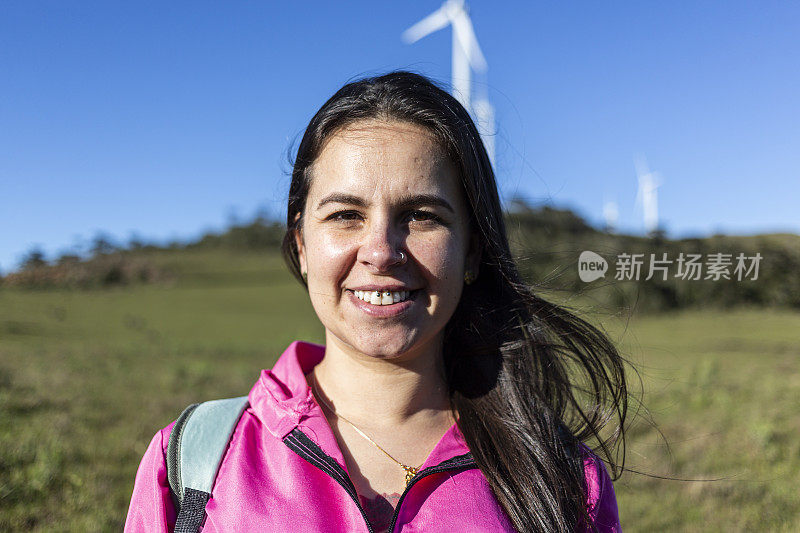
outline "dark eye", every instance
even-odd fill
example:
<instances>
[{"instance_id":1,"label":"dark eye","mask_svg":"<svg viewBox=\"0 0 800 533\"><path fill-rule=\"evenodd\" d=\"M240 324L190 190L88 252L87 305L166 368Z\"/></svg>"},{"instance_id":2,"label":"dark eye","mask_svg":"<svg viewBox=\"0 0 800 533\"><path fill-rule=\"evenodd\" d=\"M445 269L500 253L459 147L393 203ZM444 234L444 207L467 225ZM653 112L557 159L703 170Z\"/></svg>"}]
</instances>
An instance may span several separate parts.
<instances>
[{"instance_id":1,"label":"dark eye","mask_svg":"<svg viewBox=\"0 0 800 533\"><path fill-rule=\"evenodd\" d=\"M331 214L327 218L327 220L344 221L348 222L357 220L360 216L357 212L351 211L340 211Z\"/></svg>"},{"instance_id":2,"label":"dark eye","mask_svg":"<svg viewBox=\"0 0 800 533\"><path fill-rule=\"evenodd\" d=\"M431 212L420 210L414 210L409 213L409 218L412 218L417 221L426 222L439 222L440 218L435 214Z\"/></svg>"}]
</instances>

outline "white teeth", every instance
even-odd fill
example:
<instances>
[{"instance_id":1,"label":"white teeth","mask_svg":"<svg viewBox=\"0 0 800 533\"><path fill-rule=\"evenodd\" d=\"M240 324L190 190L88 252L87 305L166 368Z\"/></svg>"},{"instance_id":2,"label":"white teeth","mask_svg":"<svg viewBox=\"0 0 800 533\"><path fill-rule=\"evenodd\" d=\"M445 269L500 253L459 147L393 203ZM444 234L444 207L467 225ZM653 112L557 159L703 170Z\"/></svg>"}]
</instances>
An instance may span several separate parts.
<instances>
[{"instance_id":1,"label":"white teeth","mask_svg":"<svg viewBox=\"0 0 800 533\"><path fill-rule=\"evenodd\" d=\"M354 293L358 298L374 305L389 305L406 300L410 296L410 291L400 291L396 292L384 291L365 291L355 290Z\"/></svg>"}]
</instances>

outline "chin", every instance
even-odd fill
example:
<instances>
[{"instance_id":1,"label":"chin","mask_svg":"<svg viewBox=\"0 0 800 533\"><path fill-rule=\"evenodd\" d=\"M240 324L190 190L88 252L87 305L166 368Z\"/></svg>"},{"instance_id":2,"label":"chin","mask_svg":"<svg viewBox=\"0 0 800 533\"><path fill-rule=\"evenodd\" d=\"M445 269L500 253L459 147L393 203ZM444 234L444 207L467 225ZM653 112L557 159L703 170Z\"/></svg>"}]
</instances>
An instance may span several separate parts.
<instances>
[{"instance_id":1,"label":"chin","mask_svg":"<svg viewBox=\"0 0 800 533\"><path fill-rule=\"evenodd\" d=\"M388 360L413 358L417 355L423 355L428 353L432 346L433 338L422 336L417 332L404 338L399 338L397 335L393 336L387 331L385 335L376 335L371 338L365 339L361 338L361 341L358 346L354 346L357 350L371 357Z\"/></svg>"},{"instance_id":2,"label":"chin","mask_svg":"<svg viewBox=\"0 0 800 533\"><path fill-rule=\"evenodd\" d=\"M398 331L390 329L380 331L351 331L342 336L336 335L339 339L356 351L373 358L382 359L392 359L400 357L421 345L419 336L408 331Z\"/></svg>"},{"instance_id":3,"label":"chin","mask_svg":"<svg viewBox=\"0 0 800 533\"><path fill-rule=\"evenodd\" d=\"M354 346L357 350L367 356L382 359L392 359L400 357L414 347L413 344L401 343L383 343L376 340Z\"/></svg>"}]
</instances>

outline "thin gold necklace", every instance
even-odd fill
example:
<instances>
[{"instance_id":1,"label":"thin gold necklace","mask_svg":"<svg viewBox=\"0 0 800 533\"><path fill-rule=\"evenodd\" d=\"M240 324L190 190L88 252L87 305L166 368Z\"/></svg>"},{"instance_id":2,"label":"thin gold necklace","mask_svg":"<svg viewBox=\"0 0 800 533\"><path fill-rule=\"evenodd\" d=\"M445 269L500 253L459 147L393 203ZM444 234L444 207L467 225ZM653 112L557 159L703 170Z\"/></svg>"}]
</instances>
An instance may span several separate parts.
<instances>
[{"instance_id":1,"label":"thin gold necklace","mask_svg":"<svg viewBox=\"0 0 800 533\"><path fill-rule=\"evenodd\" d=\"M354 424L338 413L326 402L322 398L317 389L317 379L315 373L312 373L312 391L316 399L325 407L338 418L342 419L349 424L362 436L368 440L388 457L404 469L405 473L406 486L407 486L422 466L416 467L409 466L402 463L394 458Z\"/></svg>"}]
</instances>

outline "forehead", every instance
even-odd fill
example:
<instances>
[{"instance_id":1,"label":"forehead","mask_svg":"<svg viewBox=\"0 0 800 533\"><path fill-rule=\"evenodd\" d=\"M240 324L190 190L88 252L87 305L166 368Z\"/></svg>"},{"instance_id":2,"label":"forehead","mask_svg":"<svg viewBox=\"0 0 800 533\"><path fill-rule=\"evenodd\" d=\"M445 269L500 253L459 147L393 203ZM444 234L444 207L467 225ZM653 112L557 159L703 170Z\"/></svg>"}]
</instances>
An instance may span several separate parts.
<instances>
[{"instance_id":1,"label":"forehead","mask_svg":"<svg viewBox=\"0 0 800 533\"><path fill-rule=\"evenodd\" d=\"M365 196L376 194L404 194L410 192L436 192L450 196L458 193L457 175L453 166L439 142L431 132L420 126L406 122L369 120L358 122L335 133L327 140L320 154L311 168L312 181L309 196L316 197L334 190L355 193Z\"/></svg>"}]
</instances>

